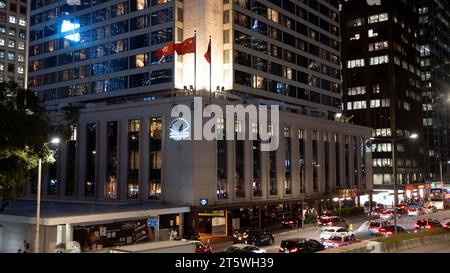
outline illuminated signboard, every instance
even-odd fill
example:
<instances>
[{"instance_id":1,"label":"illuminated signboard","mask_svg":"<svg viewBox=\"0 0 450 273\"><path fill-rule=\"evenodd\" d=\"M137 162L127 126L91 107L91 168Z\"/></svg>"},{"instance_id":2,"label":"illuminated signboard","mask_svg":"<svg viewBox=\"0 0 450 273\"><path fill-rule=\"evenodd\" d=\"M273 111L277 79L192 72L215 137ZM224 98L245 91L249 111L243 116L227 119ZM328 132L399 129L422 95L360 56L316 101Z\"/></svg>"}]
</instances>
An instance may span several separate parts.
<instances>
[{"instance_id":1,"label":"illuminated signboard","mask_svg":"<svg viewBox=\"0 0 450 273\"><path fill-rule=\"evenodd\" d=\"M78 30L80 28L80 24L78 23L71 22L68 20L63 20L61 27L61 32L63 33L68 32L72 32L72 34L68 34L64 36L64 38L72 41L79 42L80 40L80 34L77 32L75 31Z\"/></svg>"},{"instance_id":2,"label":"illuminated signboard","mask_svg":"<svg viewBox=\"0 0 450 273\"><path fill-rule=\"evenodd\" d=\"M200 199L200 206L207 206L208 204L208 199Z\"/></svg>"},{"instance_id":3,"label":"illuminated signboard","mask_svg":"<svg viewBox=\"0 0 450 273\"><path fill-rule=\"evenodd\" d=\"M185 119L181 118L177 118L170 124L169 129L170 130L169 137L174 140L181 140L189 138L190 134L190 126L188 122Z\"/></svg>"}]
</instances>

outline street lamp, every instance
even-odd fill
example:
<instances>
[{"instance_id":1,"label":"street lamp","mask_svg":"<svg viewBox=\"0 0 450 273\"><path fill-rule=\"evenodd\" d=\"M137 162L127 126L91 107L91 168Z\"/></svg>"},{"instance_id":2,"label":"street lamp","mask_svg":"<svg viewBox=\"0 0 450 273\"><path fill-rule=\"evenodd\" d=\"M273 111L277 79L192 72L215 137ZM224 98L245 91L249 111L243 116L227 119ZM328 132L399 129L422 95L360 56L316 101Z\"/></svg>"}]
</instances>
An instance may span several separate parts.
<instances>
[{"instance_id":1,"label":"street lamp","mask_svg":"<svg viewBox=\"0 0 450 273\"><path fill-rule=\"evenodd\" d=\"M34 253L39 253L40 251L40 213L41 195L42 175L42 160L43 159L39 158L38 163L38 175L37 196L36 217L35 242L34 247ZM56 137L52 139L51 138L50 144L58 145L60 143L60 139Z\"/></svg>"},{"instance_id":2,"label":"street lamp","mask_svg":"<svg viewBox=\"0 0 450 273\"><path fill-rule=\"evenodd\" d=\"M413 133L415 134L411 134L409 137L399 138L391 138L392 148L391 146L392 152L393 173L394 179L394 185L393 183L394 189L394 231L396 235L398 232L398 227L397 223L398 213L397 209L398 199L397 175L397 158L396 154L397 148L397 142L403 140L415 140L419 138L419 134ZM386 140L381 138L377 139L378 138L373 138L370 140Z\"/></svg>"}]
</instances>

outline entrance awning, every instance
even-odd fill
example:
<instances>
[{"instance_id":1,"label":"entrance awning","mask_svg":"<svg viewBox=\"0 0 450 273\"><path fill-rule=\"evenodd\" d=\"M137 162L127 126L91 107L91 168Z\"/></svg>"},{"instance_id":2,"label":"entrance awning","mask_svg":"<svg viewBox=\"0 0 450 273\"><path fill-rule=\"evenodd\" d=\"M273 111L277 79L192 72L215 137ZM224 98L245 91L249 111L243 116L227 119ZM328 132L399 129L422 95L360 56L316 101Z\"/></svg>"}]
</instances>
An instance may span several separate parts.
<instances>
[{"instance_id":1,"label":"entrance awning","mask_svg":"<svg viewBox=\"0 0 450 273\"><path fill-rule=\"evenodd\" d=\"M144 218L150 216L166 215L191 212L189 207L160 204L99 204L56 202L41 202L41 215L40 224L46 226L51 226L67 224L79 224L102 223L124 220L128 220ZM17 201L10 204L0 216L0 221L27 224L36 224L36 201Z\"/></svg>"}]
</instances>

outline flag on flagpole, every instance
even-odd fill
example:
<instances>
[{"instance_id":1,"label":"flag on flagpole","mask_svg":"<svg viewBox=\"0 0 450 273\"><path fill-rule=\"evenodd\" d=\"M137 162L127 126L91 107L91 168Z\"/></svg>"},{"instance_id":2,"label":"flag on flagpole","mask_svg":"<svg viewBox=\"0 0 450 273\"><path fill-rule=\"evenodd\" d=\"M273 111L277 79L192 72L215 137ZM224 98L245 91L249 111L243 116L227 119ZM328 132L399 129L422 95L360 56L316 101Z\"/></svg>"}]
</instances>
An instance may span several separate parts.
<instances>
[{"instance_id":1,"label":"flag on flagpole","mask_svg":"<svg viewBox=\"0 0 450 273\"><path fill-rule=\"evenodd\" d=\"M192 38L187 39L181 43L175 45L175 51L176 51L178 55L184 55L190 53L195 53L195 37L190 37Z\"/></svg>"},{"instance_id":2,"label":"flag on flagpole","mask_svg":"<svg viewBox=\"0 0 450 273\"><path fill-rule=\"evenodd\" d=\"M204 56L207 61L207 62L211 64L211 38L210 38L208 47L207 51Z\"/></svg>"},{"instance_id":3,"label":"flag on flagpole","mask_svg":"<svg viewBox=\"0 0 450 273\"><path fill-rule=\"evenodd\" d=\"M166 44L164 47L156 51L155 55L162 60L165 57L169 55L173 55L174 54L174 50L175 44L176 43L173 42Z\"/></svg>"}]
</instances>

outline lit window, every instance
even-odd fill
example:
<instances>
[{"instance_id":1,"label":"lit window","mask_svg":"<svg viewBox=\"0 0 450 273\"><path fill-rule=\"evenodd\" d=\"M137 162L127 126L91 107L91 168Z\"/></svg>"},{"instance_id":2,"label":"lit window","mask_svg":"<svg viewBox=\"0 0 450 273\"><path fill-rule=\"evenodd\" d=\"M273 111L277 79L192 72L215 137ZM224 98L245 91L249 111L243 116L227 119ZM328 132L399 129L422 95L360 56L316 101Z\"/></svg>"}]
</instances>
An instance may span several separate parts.
<instances>
[{"instance_id":1,"label":"lit window","mask_svg":"<svg viewBox=\"0 0 450 273\"><path fill-rule=\"evenodd\" d=\"M24 18L20 18L19 21L19 25L22 26L26 26L26 20Z\"/></svg>"},{"instance_id":2,"label":"lit window","mask_svg":"<svg viewBox=\"0 0 450 273\"><path fill-rule=\"evenodd\" d=\"M5 44L5 40L0 38L0 46L4 46Z\"/></svg>"},{"instance_id":3,"label":"lit window","mask_svg":"<svg viewBox=\"0 0 450 273\"><path fill-rule=\"evenodd\" d=\"M20 74L24 74L24 67L22 66L18 66L17 69L17 73Z\"/></svg>"},{"instance_id":4,"label":"lit window","mask_svg":"<svg viewBox=\"0 0 450 273\"><path fill-rule=\"evenodd\" d=\"M18 44L18 49L23 50L25 49L25 43L23 41L19 41Z\"/></svg>"},{"instance_id":5,"label":"lit window","mask_svg":"<svg viewBox=\"0 0 450 273\"><path fill-rule=\"evenodd\" d=\"M18 54L17 58L19 62L24 62L25 60L25 59L24 55L20 54Z\"/></svg>"},{"instance_id":6,"label":"lit window","mask_svg":"<svg viewBox=\"0 0 450 273\"><path fill-rule=\"evenodd\" d=\"M15 47L15 41L13 40L9 40L8 43L8 47L13 48Z\"/></svg>"},{"instance_id":7,"label":"lit window","mask_svg":"<svg viewBox=\"0 0 450 273\"><path fill-rule=\"evenodd\" d=\"M14 61L15 59L15 53L13 52L8 52L8 60L10 61Z\"/></svg>"},{"instance_id":8,"label":"lit window","mask_svg":"<svg viewBox=\"0 0 450 273\"><path fill-rule=\"evenodd\" d=\"M9 23L16 24L16 17L11 15L9 17Z\"/></svg>"},{"instance_id":9,"label":"lit window","mask_svg":"<svg viewBox=\"0 0 450 273\"><path fill-rule=\"evenodd\" d=\"M0 71L4 71L4 64L0 64Z\"/></svg>"}]
</instances>

